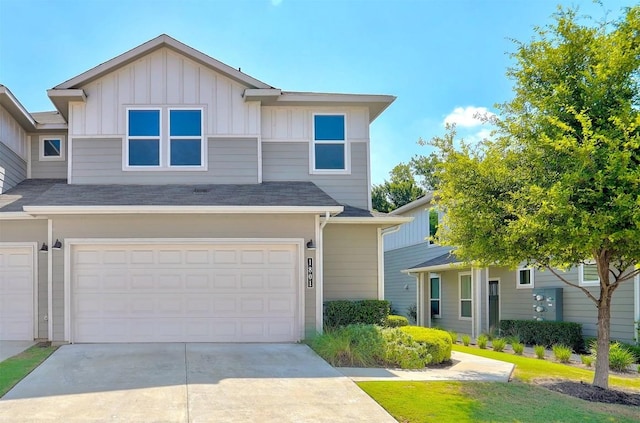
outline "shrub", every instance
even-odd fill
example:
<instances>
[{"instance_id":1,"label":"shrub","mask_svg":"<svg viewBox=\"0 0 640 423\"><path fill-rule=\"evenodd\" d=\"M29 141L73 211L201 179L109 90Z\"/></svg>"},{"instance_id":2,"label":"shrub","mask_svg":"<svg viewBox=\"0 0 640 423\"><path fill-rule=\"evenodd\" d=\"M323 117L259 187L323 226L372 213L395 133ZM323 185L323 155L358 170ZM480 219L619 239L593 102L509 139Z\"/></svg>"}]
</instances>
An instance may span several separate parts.
<instances>
[{"instance_id":1,"label":"shrub","mask_svg":"<svg viewBox=\"0 0 640 423\"><path fill-rule=\"evenodd\" d=\"M417 342L425 345L428 352L432 357L432 364L438 364L446 361L450 361L451 357L452 342L451 337L446 331L436 329L413 326L405 326L400 328L400 330L409 335Z\"/></svg>"},{"instance_id":2,"label":"shrub","mask_svg":"<svg viewBox=\"0 0 640 423\"><path fill-rule=\"evenodd\" d=\"M501 338L495 338L492 342L492 347L494 351L500 352L504 351L504 349L506 345L506 340Z\"/></svg>"},{"instance_id":3,"label":"shrub","mask_svg":"<svg viewBox=\"0 0 640 423\"><path fill-rule=\"evenodd\" d=\"M578 323L568 322L541 321L529 320L502 320L500 323L501 332L511 334L518 334L520 338L520 342L527 344L541 345L549 347L555 344L567 345L576 351L584 351L584 340L582 334L582 325Z\"/></svg>"},{"instance_id":4,"label":"shrub","mask_svg":"<svg viewBox=\"0 0 640 423\"><path fill-rule=\"evenodd\" d=\"M620 343L622 347L628 350L633 354L635 358L635 362L640 363L640 345L632 345L624 343Z\"/></svg>"},{"instance_id":5,"label":"shrub","mask_svg":"<svg viewBox=\"0 0 640 423\"><path fill-rule=\"evenodd\" d=\"M593 356L589 355L581 355L581 360L582 364L588 367L591 367L593 362Z\"/></svg>"},{"instance_id":6,"label":"shrub","mask_svg":"<svg viewBox=\"0 0 640 423\"><path fill-rule=\"evenodd\" d=\"M457 343L458 337L458 336L457 332L453 331L448 331L449 335L451 336L452 342L453 344Z\"/></svg>"},{"instance_id":7,"label":"shrub","mask_svg":"<svg viewBox=\"0 0 640 423\"><path fill-rule=\"evenodd\" d=\"M394 327L407 326L409 323L407 318L403 316L395 315L390 315L386 317L385 326L388 327Z\"/></svg>"},{"instance_id":8,"label":"shrub","mask_svg":"<svg viewBox=\"0 0 640 423\"><path fill-rule=\"evenodd\" d=\"M553 345L552 350L555 357L559 362L564 363L568 363L570 360L572 352L571 348L567 346L560 344L555 344L557 345Z\"/></svg>"},{"instance_id":9,"label":"shrub","mask_svg":"<svg viewBox=\"0 0 640 423\"><path fill-rule=\"evenodd\" d=\"M537 358L540 359L544 359L545 357L545 347L542 345L535 345L534 348L534 352Z\"/></svg>"},{"instance_id":10,"label":"shrub","mask_svg":"<svg viewBox=\"0 0 640 423\"><path fill-rule=\"evenodd\" d=\"M609 366L611 370L618 371L625 371L631 365L635 363L635 357L632 352L622 346L618 341L610 345L609 356Z\"/></svg>"},{"instance_id":11,"label":"shrub","mask_svg":"<svg viewBox=\"0 0 640 423\"><path fill-rule=\"evenodd\" d=\"M324 318L324 323L327 328L335 328L341 326L346 326L352 324L370 324L383 325L390 311L390 302L382 300L367 300L355 301L339 300L337 301L329 301L325 303Z\"/></svg>"},{"instance_id":12,"label":"shrub","mask_svg":"<svg viewBox=\"0 0 640 423\"><path fill-rule=\"evenodd\" d=\"M511 344L513 350L516 355L522 355L524 350L524 344L518 342L514 342Z\"/></svg>"},{"instance_id":13,"label":"shrub","mask_svg":"<svg viewBox=\"0 0 640 423\"><path fill-rule=\"evenodd\" d=\"M480 334L482 335L479 335L476 341L479 348L482 349L486 349L488 341L488 337L484 334Z\"/></svg>"},{"instance_id":14,"label":"shrub","mask_svg":"<svg viewBox=\"0 0 640 423\"><path fill-rule=\"evenodd\" d=\"M461 339L463 343L464 346L469 346L471 341L471 337L469 335L465 334L464 333L461 337Z\"/></svg>"},{"instance_id":15,"label":"shrub","mask_svg":"<svg viewBox=\"0 0 640 423\"><path fill-rule=\"evenodd\" d=\"M350 325L325 331L325 333L314 338L311 343L311 347L323 358L334 366L345 366L368 367L379 365L384 355L384 340L378 328L373 325L359 325Z\"/></svg>"},{"instance_id":16,"label":"shrub","mask_svg":"<svg viewBox=\"0 0 640 423\"><path fill-rule=\"evenodd\" d=\"M411 323L417 323L417 308L416 304L414 304L407 308L407 315L411 321Z\"/></svg>"},{"instance_id":17,"label":"shrub","mask_svg":"<svg viewBox=\"0 0 640 423\"><path fill-rule=\"evenodd\" d=\"M431 362L432 358L427 349L426 345L417 342L409 335L398 328L388 328L382 330L382 334L385 344L384 361L388 364L405 369L414 369L423 368Z\"/></svg>"}]
</instances>

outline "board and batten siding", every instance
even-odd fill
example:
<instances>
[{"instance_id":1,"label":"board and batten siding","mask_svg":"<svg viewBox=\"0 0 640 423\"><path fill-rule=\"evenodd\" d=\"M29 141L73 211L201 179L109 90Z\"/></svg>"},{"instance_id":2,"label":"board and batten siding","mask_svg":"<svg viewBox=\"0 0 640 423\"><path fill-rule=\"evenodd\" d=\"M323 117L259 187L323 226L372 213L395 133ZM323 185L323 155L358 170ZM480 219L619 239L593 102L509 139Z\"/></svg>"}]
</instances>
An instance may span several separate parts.
<instances>
[{"instance_id":1,"label":"board and batten siding","mask_svg":"<svg viewBox=\"0 0 640 423\"><path fill-rule=\"evenodd\" d=\"M36 243L38 246L47 240L47 220L34 219L32 220L0 220L0 242L23 242ZM48 258L47 254L38 254L36 250L37 270L37 292L38 298L37 309L38 337L44 339L48 339L48 324L46 320L48 313Z\"/></svg>"},{"instance_id":2,"label":"board and batten siding","mask_svg":"<svg viewBox=\"0 0 640 423\"><path fill-rule=\"evenodd\" d=\"M11 149L2 142L0 142L0 194L4 193L18 184L26 178L27 174L27 163Z\"/></svg>"},{"instance_id":3,"label":"board and batten siding","mask_svg":"<svg viewBox=\"0 0 640 423\"><path fill-rule=\"evenodd\" d=\"M48 178L55 179L66 179L67 177L68 161L67 163L68 153L65 154L64 160L40 160L40 149L42 148L40 144L40 134L31 134L31 178L36 179ZM57 134L60 135L65 135L65 143L68 142L66 138L66 134ZM65 145L65 151L67 151L67 145ZM47 134L51 136L55 134Z\"/></svg>"},{"instance_id":4,"label":"board and batten siding","mask_svg":"<svg viewBox=\"0 0 640 423\"><path fill-rule=\"evenodd\" d=\"M82 216L82 225L78 225L77 216L56 216L53 220L53 239L82 238L249 238L253 239L266 238L299 238L308 240L315 236L315 219L313 215L288 215L284 216L269 215L126 215ZM64 341L64 254L53 253L53 340L59 342ZM304 288L305 314L305 330L308 336L315 333L315 289ZM315 251L305 250L304 257L315 257Z\"/></svg>"},{"instance_id":5,"label":"board and batten siding","mask_svg":"<svg viewBox=\"0 0 640 423\"><path fill-rule=\"evenodd\" d=\"M258 139L231 138L229 139L207 138L208 171L179 171L175 170L159 171L152 171L122 170L123 138L85 139L77 138L72 140L72 183L79 184L201 184L249 184L258 182Z\"/></svg>"},{"instance_id":6,"label":"board and batten siding","mask_svg":"<svg viewBox=\"0 0 640 423\"><path fill-rule=\"evenodd\" d=\"M423 243L429 236L429 205L424 205L420 207L401 214L402 216L415 218L412 222L403 224L397 232L385 236L384 247L385 252ZM429 259L427 258L421 261L423 262ZM418 260L415 264L422 262ZM441 252L443 254L449 250Z\"/></svg>"},{"instance_id":7,"label":"board and batten siding","mask_svg":"<svg viewBox=\"0 0 640 423\"><path fill-rule=\"evenodd\" d=\"M263 181L311 181L340 203L364 209L369 209L368 190L369 179L367 170L368 162L367 144L360 142L350 144L351 152L351 174L332 174L326 175L309 173L309 142L266 142L262 141Z\"/></svg>"},{"instance_id":8,"label":"board and batten siding","mask_svg":"<svg viewBox=\"0 0 640 423\"><path fill-rule=\"evenodd\" d=\"M0 144L4 144L8 149L12 151L25 162L27 160L28 136L26 132L14 118L9 113L3 106L0 106Z\"/></svg>"},{"instance_id":9,"label":"board and batten siding","mask_svg":"<svg viewBox=\"0 0 640 423\"><path fill-rule=\"evenodd\" d=\"M247 87L223 75L168 48L160 48L139 59L81 87L87 95L86 103L76 102L70 103L69 133L71 137L102 136L123 136L126 132L126 106L180 106L184 105L204 107L204 135L222 135L257 136L260 132L260 103L256 101L244 102L243 93Z\"/></svg>"}]
</instances>

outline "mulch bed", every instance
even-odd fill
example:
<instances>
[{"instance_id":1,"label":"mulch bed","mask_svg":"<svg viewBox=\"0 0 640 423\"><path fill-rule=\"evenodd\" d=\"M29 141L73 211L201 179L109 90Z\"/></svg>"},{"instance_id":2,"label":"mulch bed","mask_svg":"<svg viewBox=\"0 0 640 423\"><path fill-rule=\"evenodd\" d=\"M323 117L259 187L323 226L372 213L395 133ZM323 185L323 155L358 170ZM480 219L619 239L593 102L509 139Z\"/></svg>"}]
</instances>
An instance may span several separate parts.
<instances>
[{"instance_id":1,"label":"mulch bed","mask_svg":"<svg viewBox=\"0 0 640 423\"><path fill-rule=\"evenodd\" d=\"M605 389L582 382L559 381L546 381L539 384L550 390L593 402L627 405L632 406L640 406L640 393L629 393L611 389Z\"/></svg>"}]
</instances>

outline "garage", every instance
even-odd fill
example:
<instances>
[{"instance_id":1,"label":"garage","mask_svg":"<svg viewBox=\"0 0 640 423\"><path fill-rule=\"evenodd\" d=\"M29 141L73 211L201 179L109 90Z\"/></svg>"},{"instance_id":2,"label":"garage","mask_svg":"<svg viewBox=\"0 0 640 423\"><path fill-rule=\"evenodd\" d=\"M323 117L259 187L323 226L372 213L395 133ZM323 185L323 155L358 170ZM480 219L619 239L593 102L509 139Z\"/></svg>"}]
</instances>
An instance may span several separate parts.
<instances>
[{"instance_id":1,"label":"garage","mask_svg":"<svg viewBox=\"0 0 640 423\"><path fill-rule=\"evenodd\" d=\"M93 244L68 240L70 277L68 295L68 321L71 342L290 342L300 340L301 310L300 244L288 240L254 242L240 241L148 241L126 242L114 240Z\"/></svg>"},{"instance_id":2,"label":"garage","mask_svg":"<svg viewBox=\"0 0 640 423\"><path fill-rule=\"evenodd\" d=\"M0 340L34 340L34 313L35 253L35 245L15 245L11 243L2 243L0 247Z\"/></svg>"}]
</instances>

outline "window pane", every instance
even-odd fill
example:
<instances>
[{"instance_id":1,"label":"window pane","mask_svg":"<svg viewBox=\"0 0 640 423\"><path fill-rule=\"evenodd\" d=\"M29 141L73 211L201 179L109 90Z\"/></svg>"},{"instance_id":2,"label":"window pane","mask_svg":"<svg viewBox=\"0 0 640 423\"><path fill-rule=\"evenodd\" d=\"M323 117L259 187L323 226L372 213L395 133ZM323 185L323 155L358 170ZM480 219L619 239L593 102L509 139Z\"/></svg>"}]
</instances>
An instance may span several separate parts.
<instances>
[{"instance_id":1,"label":"window pane","mask_svg":"<svg viewBox=\"0 0 640 423\"><path fill-rule=\"evenodd\" d=\"M464 300L462 301L461 302L461 317L472 317L471 310L472 312L471 301L467 300Z\"/></svg>"},{"instance_id":2,"label":"window pane","mask_svg":"<svg viewBox=\"0 0 640 423\"><path fill-rule=\"evenodd\" d=\"M329 169L345 170L345 157L344 144L315 144L315 169L324 169L331 170Z\"/></svg>"},{"instance_id":3,"label":"window pane","mask_svg":"<svg viewBox=\"0 0 640 423\"><path fill-rule=\"evenodd\" d=\"M530 285L531 283L531 278L530 280L531 273L529 269L524 269L519 271L519 281L520 285Z\"/></svg>"},{"instance_id":4,"label":"window pane","mask_svg":"<svg viewBox=\"0 0 640 423\"><path fill-rule=\"evenodd\" d=\"M61 156L61 139L45 139L44 142L44 157L57 157Z\"/></svg>"},{"instance_id":5,"label":"window pane","mask_svg":"<svg viewBox=\"0 0 640 423\"><path fill-rule=\"evenodd\" d=\"M340 115L314 115L315 140L345 140L344 116Z\"/></svg>"},{"instance_id":6,"label":"window pane","mask_svg":"<svg viewBox=\"0 0 640 423\"><path fill-rule=\"evenodd\" d=\"M171 140L170 151L170 165L175 166L201 166L201 140L180 140Z\"/></svg>"},{"instance_id":7,"label":"window pane","mask_svg":"<svg viewBox=\"0 0 640 423\"><path fill-rule=\"evenodd\" d=\"M440 315L440 301L438 300L431 300L431 315Z\"/></svg>"},{"instance_id":8,"label":"window pane","mask_svg":"<svg viewBox=\"0 0 640 423\"><path fill-rule=\"evenodd\" d=\"M129 140L129 166L159 166L159 140Z\"/></svg>"},{"instance_id":9,"label":"window pane","mask_svg":"<svg viewBox=\"0 0 640 423\"><path fill-rule=\"evenodd\" d=\"M599 281L599 277L598 273L597 266L596 264L584 264L583 267L583 281L586 282L594 282Z\"/></svg>"},{"instance_id":10,"label":"window pane","mask_svg":"<svg viewBox=\"0 0 640 423\"><path fill-rule=\"evenodd\" d=\"M201 110L170 110L170 136L201 136Z\"/></svg>"},{"instance_id":11,"label":"window pane","mask_svg":"<svg viewBox=\"0 0 640 423\"><path fill-rule=\"evenodd\" d=\"M465 275L461 277L460 299L461 298L466 299L470 299L471 297L471 276L467 275Z\"/></svg>"},{"instance_id":12,"label":"window pane","mask_svg":"<svg viewBox=\"0 0 640 423\"><path fill-rule=\"evenodd\" d=\"M440 279L438 278L431 278L430 281L430 298L435 299L439 299L440 297Z\"/></svg>"},{"instance_id":13,"label":"window pane","mask_svg":"<svg viewBox=\"0 0 640 423\"><path fill-rule=\"evenodd\" d=\"M429 236L431 237L435 236L438 228L438 211L432 208L429 212ZM434 240L429 239L430 244L434 244Z\"/></svg>"},{"instance_id":14,"label":"window pane","mask_svg":"<svg viewBox=\"0 0 640 423\"><path fill-rule=\"evenodd\" d=\"M129 110L129 121L128 136L160 136L160 110Z\"/></svg>"}]
</instances>

